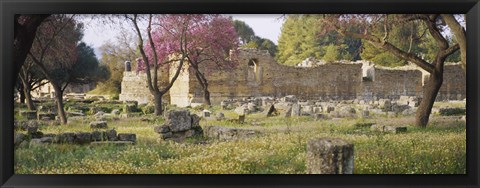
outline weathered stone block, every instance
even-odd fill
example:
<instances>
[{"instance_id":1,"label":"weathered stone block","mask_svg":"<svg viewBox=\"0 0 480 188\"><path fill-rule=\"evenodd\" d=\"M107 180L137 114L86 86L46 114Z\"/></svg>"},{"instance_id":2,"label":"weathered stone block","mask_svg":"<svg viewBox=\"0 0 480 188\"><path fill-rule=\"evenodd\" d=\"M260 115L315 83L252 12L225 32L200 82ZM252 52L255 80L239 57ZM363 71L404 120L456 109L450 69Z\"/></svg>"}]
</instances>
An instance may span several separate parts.
<instances>
[{"instance_id":1,"label":"weathered stone block","mask_svg":"<svg viewBox=\"0 0 480 188\"><path fill-rule=\"evenodd\" d=\"M163 133L160 133L160 138L164 140L171 138L172 138L173 135L172 132L167 132Z\"/></svg>"},{"instance_id":2,"label":"weathered stone block","mask_svg":"<svg viewBox=\"0 0 480 188\"><path fill-rule=\"evenodd\" d=\"M172 132L176 132L185 131L191 129L192 125L192 118L189 111L187 110L173 110L167 112L167 119L165 124L169 126Z\"/></svg>"},{"instance_id":3,"label":"weathered stone block","mask_svg":"<svg viewBox=\"0 0 480 188\"><path fill-rule=\"evenodd\" d=\"M207 118L205 117L210 117L211 113L211 111L207 110L203 110L202 113L202 117Z\"/></svg>"},{"instance_id":4,"label":"weathered stone block","mask_svg":"<svg viewBox=\"0 0 480 188\"><path fill-rule=\"evenodd\" d=\"M114 115L120 115L121 111L119 109L115 109L113 110L112 110L111 114Z\"/></svg>"},{"instance_id":5,"label":"weathered stone block","mask_svg":"<svg viewBox=\"0 0 480 188\"><path fill-rule=\"evenodd\" d=\"M375 124L373 125L369 128L373 131L388 133L403 133L407 131L407 127L401 126L389 126L383 125Z\"/></svg>"},{"instance_id":6,"label":"weathered stone block","mask_svg":"<svg viewBox=\"0 0 480 188\"><path fill-rule=\"evenodd\" d=\"M129 134L123 133L119 133L118 136L118 140L121 141L127 141L136 142L136 134Z\"/></svg>"},{"instance_id":7,"label":"weathered stone block","mask_svg":"<svg viewBox=\"0 0 480 188\"><path fill-rule=\"evenodd\" d=\"M201 118L197 115L195 114L191 114L191 121L192 119L191 124L192 129L194 127L198 127L200 126L200 122Z\"/></svg>"},{"instance_id":8,"label":"weathered stone block","mask_svg":"<svg viewBox=\"0 0 480 188\"><path fill-rule=\"evenodd\" d=\"M117 134L116 130L112 129L113 130L107 130L106 132L106 136L108 141L117 141Z\"/></svg>"},{"instance_id":9,"label":"weathered stone block","mask_svg":"<svg viewBox=\"0 0 480 188\"><path fill-rule=\"evenodd\" d=\"M33 134L37 132L38 132L38 127L36 126L29 126L25 129L27 130L27 134Z\"/></svg>"},{"instance_id":10,"label":"weathered stone block","mask_svg":"<svg viewBox=\"0 0 480 188\"><path fill-rule=\"evenodd\" d=\"M37 117L39 121L40 120L46 120L48 117L48 120L54 120L55 118L55 114L53 113L38 113Z\"/></svg>"},{"instance_id":11,"label":"weathered stone block","mask_svg":"<svg viewBox=\"0 0 480 188\"><path fill-rule=\"evenodd\" d=\"M54 143L68 143L70 144L75 142L75 133L64 133L56 135L56 137L54 137Z\"/></svg>"},{"instance_id":12,"label":"weathered stone block","mask_svg":"<svg viewBox=\"0 0 480 188\"><path fill-rule=\"evenodd\" d=\"M298 104L293 104L292 107L291 116L300 116L301 114L301 109L302 109L300 105Z\"/></svg>"},{"instance_id":13,"label":"weathered stone block","mask_svg":"<svg viewBox=\"0 0 480 188\"><path fill-rule=\"evenodd\" d=\"M329 113L335 110L335 107L333 106L327 106L326 111L326 113Z\"/></svg>"},{"instance_id":14,"label":"weathered stone block","mask_svg":"<svg viewBox=\"0 0 480 188\"><path fill-rule=\"evenodd\" d=\"M230 128L218 126L206 126L204 129L204 135L209 138L224 140L229 140L233 139L246 138L257 135L260 133L258 131L245 129Z\"/></svg>"},{"instance_id":15,"label":"weathered stone block","mask_svg":"<svg viewBox=\"0 0 480 188\"><path fill-rule=\"evenodd\" d=\"M37 111L20 111L20 114L22 117L26 117L26 119L31 120L37 119Z\"/></svg>"},{"instance_id":16,"label":"weathered stone block","mask_svg":"<svg viewBox=\"0 0 480 188\"><path fill-rule=\"evenodd\" d=\"M244 106L240 106L238 107L233 111L239 115L243 115L248 114L248 107Z\"/></svg>"},{"instance_id":17,"label":"weathered stone block","mask_svg":"<svg viewBox=\"0 0 480 188\"><path fill-rule=\"evenodd\" d=\"M136 112L137 108L137 107L136 105L131 103L128 103L124 105L123 112L125 113L129 113Z\"/></svg>"},{"instance_id":18,"label":"weathered stone block","mask_svg":"<svg viewBox=\"0 0 480 188\"><path fill-rule=\"evenodd\" d=\"M103 129L108 128L107 121L93 121L95 122L90 122L90 124L89 124L91 129Z\"/></svg>"},{"instance_id":19,"label":"weathered stone block","mask_svg":"<svg viewBox=\"0 0 480 188\"><path fill-rule=\"evenodd\" d=\"M78 144L83 144L90 143L91 141L91 133L83 132L78 132L80 133L75 133L75 140L74 142Z\"/></svg>"},{"instance_id":20,"label":"weathered stone block","mask_svg":"<svg viewBox=\"0 0 480 188\"><path fill-rule=\"evenodd\" d=\"M224 120L225 119L225 115L222 113L220 112L216 114L216 120L219 121Z\"/></svg>"},{"instance_id":21,"label":"weathered stone block","mask_svg":"<svg viewBox=\"0 0 480 188\"><path fill-rule=\"evenodd\" d=\"M380 99L379 102L379 108L383 110L385 112L390 111L391 109L391 105L392 105L390 100L388 99Z\"/></svg>"},{"instance_id":22,"label":"weathered stone block","mask_svg":"<svg viewBox=\"0 0 480 188\"><path fill-rule=\"evenodd\" d=\"M105 140L104 137L105 133L104 135L104 132L97 131L93 131L91 137L91 141L101 141Z\"/></svg>"},{"instance_id":23,"label":"weathered stone block","mask_svg":"<svg viewBox=\"0 0 480 188\"><path fill-rule=\"evenodd\" d=\"M464 108L440 108L439 110L439 114L443 116L448 116L461 115L465 115L466 111L466 109Z\"/></svg>"},{"instance_id":24,"label":"weathered stone block","mask_svg":"<svg viewBox=\"0 0 480 188\"><path fill-rule=\"evenodd\" d=\"M255 103L251 102L250 101L247 105L247 108L249 113L256 112L257 110L257 105Z\"/></svg>"},{"instance_id":25,"label":"weathered stone block","mask_svg":"<svg viewBox=\"0 0 480 188\"><path fill-rule=\"evenodd\" d=\"M308 174L353 174L354 164L354 146L350 143L341 139L335 138L322 138L310 140L307 144L307 157L306 161L307 171Z\"/></svg>"},{"instance_id":26,"label":"weathered stone block","mask_svg":"<svg viewBox=\"0 0 480 188\"><path fill-rule=\"evenodd\" d=\"M239 115L238 120L239 123L243 124L245 121L245 115Z\"/></svg>"},{"instance_id":27,"label":"weathered stone block","mask_svg":"<svg viewBox=\"0 0 480 188\"><path fill-rule=\"evenodd\" d=\"M14 139L14 144L15 146L19 146L23 141L27 139L27 135L25 134L20 133L16 133Z\"/></svg>"},{"instance_id":28,"label":"weathered stone block","mask_svg":"<svg viewBox=\"0 0 480 188\"><path fill-rule=\"evenodd\" d=\"M43 137L39 139L41 140L40 141L43 143L53 143L54 139L53 137Z\"/></svg>"},{"instance_id":29,"label":"weathered stone block","mask_svg":"<svg viewBox=\"0 0 480 188\"><path fill-rule=\"evenodd\" d=\"M169 127L170 126L164 125L160 126L155 126L154 129L155 132L160 134L161 133L166 133L171 131Z\"/></svg>"},{"instance_id":30,"label":"weathered stone block","mask_svg":"<svg viewBox=\"0 0 480 188\"><path fill-rule=\"evenodd\" d=\"M80 112L66 112L69 117L81 117L85 116L85 114Z\"/></svg>"}]
</instances>

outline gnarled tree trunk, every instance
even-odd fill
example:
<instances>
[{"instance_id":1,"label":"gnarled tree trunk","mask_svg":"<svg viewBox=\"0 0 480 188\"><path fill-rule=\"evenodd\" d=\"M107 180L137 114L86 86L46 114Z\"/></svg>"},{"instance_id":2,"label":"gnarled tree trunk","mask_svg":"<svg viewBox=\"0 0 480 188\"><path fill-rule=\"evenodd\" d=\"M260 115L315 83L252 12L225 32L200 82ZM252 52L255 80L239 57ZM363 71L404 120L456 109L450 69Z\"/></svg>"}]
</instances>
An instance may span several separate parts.
<instances>
[{"instance_id":1,"label":"gnarled tree trunk","mask_svg":"<svg viewBox=\"0 0 480 188\"><path fill-rule=\"evenodd\" d=\"M198 67L192 66L194 68L196 77L203 89L204 95L204 104L208 106L211 106L210 95L210 93L208 89L208 82L204 76L203 73L202 75L198 69Z\"/></svg>"},{"instance_id":2,"label":"gnarled tree trunk","mask_svg":"<svg viewBox=\"0 0 480 188\"><path fill-rule=\"evenodd\" d=\"M423 97L421 102L416 112L416 125L422 127L426 127L429 121L429 117L431 113L434 102L442 84L443 80L443 70L441 71L435 70L430 76L429 80L428 81L425 86L423 93Z\"/></svg>"},{"instance_id":3,"label":"gnarled tree trunk","mask_svg":"<svg viewBox=\"0 0 480 188\"><path fill-rule=\"evenodd\" d=\"M63 99L63 92L61 88L56 84L52 83L53 89L54 87L55 95L55 101L57 105L57 113L59 117L62 124L67 124L67 120L66 115L64 108Z\"/></svg>"},{"instance_id":4,"label":"gnarled tree trunk","mask_svg":"<svg viewBox=\"0 0 480 188\"><path fill-rule=\"evenodd\" d=\"M22 82L23 87L22 85L23 91L22 91L24 98L24 100L27 106L28 110L32 110L30 111L36 110L35 106L33 102L32 97L30 92L31 92L30 84Z\"/></svg>"}]
</instances>

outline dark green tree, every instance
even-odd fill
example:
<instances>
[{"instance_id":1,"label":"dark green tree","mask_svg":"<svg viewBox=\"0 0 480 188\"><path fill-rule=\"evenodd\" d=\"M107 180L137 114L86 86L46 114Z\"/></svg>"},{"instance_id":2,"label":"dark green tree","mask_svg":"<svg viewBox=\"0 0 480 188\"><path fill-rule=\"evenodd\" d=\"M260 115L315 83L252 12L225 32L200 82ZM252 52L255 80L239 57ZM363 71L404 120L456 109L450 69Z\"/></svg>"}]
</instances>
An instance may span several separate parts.
<instances>
[{"instance_id":1,"label":"dark green tree","mask_svg":"<svg viewBox=\"0 0 480 188\"><path fill-rule=\"evenodd\" d=\"M250 42L255 36L255 34L252 28L244 22L239 20L235 20L233 21L234 27L236 32L239 37L242 44L246 44Z\"/></svg>"}]
</instances>

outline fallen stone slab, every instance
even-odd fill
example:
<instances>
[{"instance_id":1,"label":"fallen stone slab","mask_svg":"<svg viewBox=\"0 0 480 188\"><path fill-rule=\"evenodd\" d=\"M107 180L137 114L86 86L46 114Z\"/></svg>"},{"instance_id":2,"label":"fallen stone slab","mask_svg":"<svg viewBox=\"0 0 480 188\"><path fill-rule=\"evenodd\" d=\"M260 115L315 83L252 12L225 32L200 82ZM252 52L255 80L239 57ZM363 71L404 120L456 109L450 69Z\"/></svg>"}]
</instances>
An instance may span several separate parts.
<instances>
[{"instance_id":1,"label":"fallen stone slab","mask_svg":"<svg viewBox=\"0 0 480 188\"><path fill-rule=\"evenodd\" d=\"M218 126L206 126L204 129L204 135L209 138L224 140L230 140L235 139L246 138L254 136L259 134L259 132L258 131L246 129L230 128Z\"/></svg>"},{"instance_id":2,"label":"fallen stone slab","mask_svg":"<svg viewBox=\"0 0 480 188\"><path fill-rule=\"evenodd\" d=\"M44 119L53 120L55 119L55 114L53 113L38 113L37 117L39 121L40 120L46 120Z\"/></svg>"},{"instance_id":3,"label":"fallen stone slab","mask_svg":"<svg viewBox=\"0 0 480 188\"><path fill-rule=\"evenodd\" d=\"M118 140L121 141L127 141L136 142L136 134L135 134L119 133L118 136Z\"/></svg>"},{"instance_id":4,"label":"fallen stone slab","mask_svg":"<svg viewBox=\"0 0 480 188\"><path fill-rule=\"evenodd\" d=\"M37 111L20 111L20 116L25 117L26 117L27 120L32 120L37 119Z\"/></svg>"},{"instance_id":5,"label":"fallen stone slab","mask_svg":"<svg viewBox=\"0 0 480 188\"><path fill-rule=\"evenodd\" d=\"M461 115L465 115L466 111L466 109L464 108L440 108L439 110L439 114L443 116L448 116Z\"/></svg>"},{"instance_id":6,"label":"fallen stone slab","mask_svg":"<svg viewBox=\"0 0 480 188\"><path fill-rule=\"evenodd\" d=\"M103 129L108 128L107 121L93 121L95 122L90 122L90 124L89 124L91 129Z\"/></svg>"},{"instance_id":7,"label":"fallen stone slab","mask_svg":"<svg viewBox=\"0 0 480 188\"><path fill-rule=\"evenodd\" d=\"M67 115L70 117L81 117L85 116L85 114L80 112L67 112Z\"/></svg>"}]
</instances>

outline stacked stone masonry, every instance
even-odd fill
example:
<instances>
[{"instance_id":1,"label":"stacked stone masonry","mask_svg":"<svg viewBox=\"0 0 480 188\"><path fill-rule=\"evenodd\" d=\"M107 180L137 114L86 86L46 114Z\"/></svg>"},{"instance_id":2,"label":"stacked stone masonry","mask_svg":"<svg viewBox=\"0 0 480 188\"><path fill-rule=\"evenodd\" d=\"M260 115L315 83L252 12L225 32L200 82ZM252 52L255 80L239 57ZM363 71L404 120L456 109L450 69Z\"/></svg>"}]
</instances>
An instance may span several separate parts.
<instances>
[{"instance_id":1,"label":"stacked stone masonry","mask_svg":"<svg viewBox=\"0 0 480 188\"><path fill-rule=\"evenodd\" d=\"M428 73L422 71L414 65L396 68L385 68L366 62L331 63L312 67L292 67L279 64L274 59L267 51L252 49L240 49L238 56L238 65L232 71L211 71L206 76L208 80L211 99L212 104L219 105L224 99L241 99L247 97L260 97L264 96L277 97L283 97L289 95L294 95L303 100L348 100L359 99L367 101L382 99L397 99L401 96L415 96L422 97L424 84L428 79ZM203 102L203 90L190 68L185 67L165 98L170 103L182 107ZM446 64L443 85L436 100L464 100L466 95L466 84L464 72L459 64ZM146 85L146 77L144 73L124 72L120 101L136 101L140 103L147 103L153 99ZM160 85L165 86L169 79L173 76L174 70L170 70L168 75L162 70Z\"/></svg>"}]
</instances>

